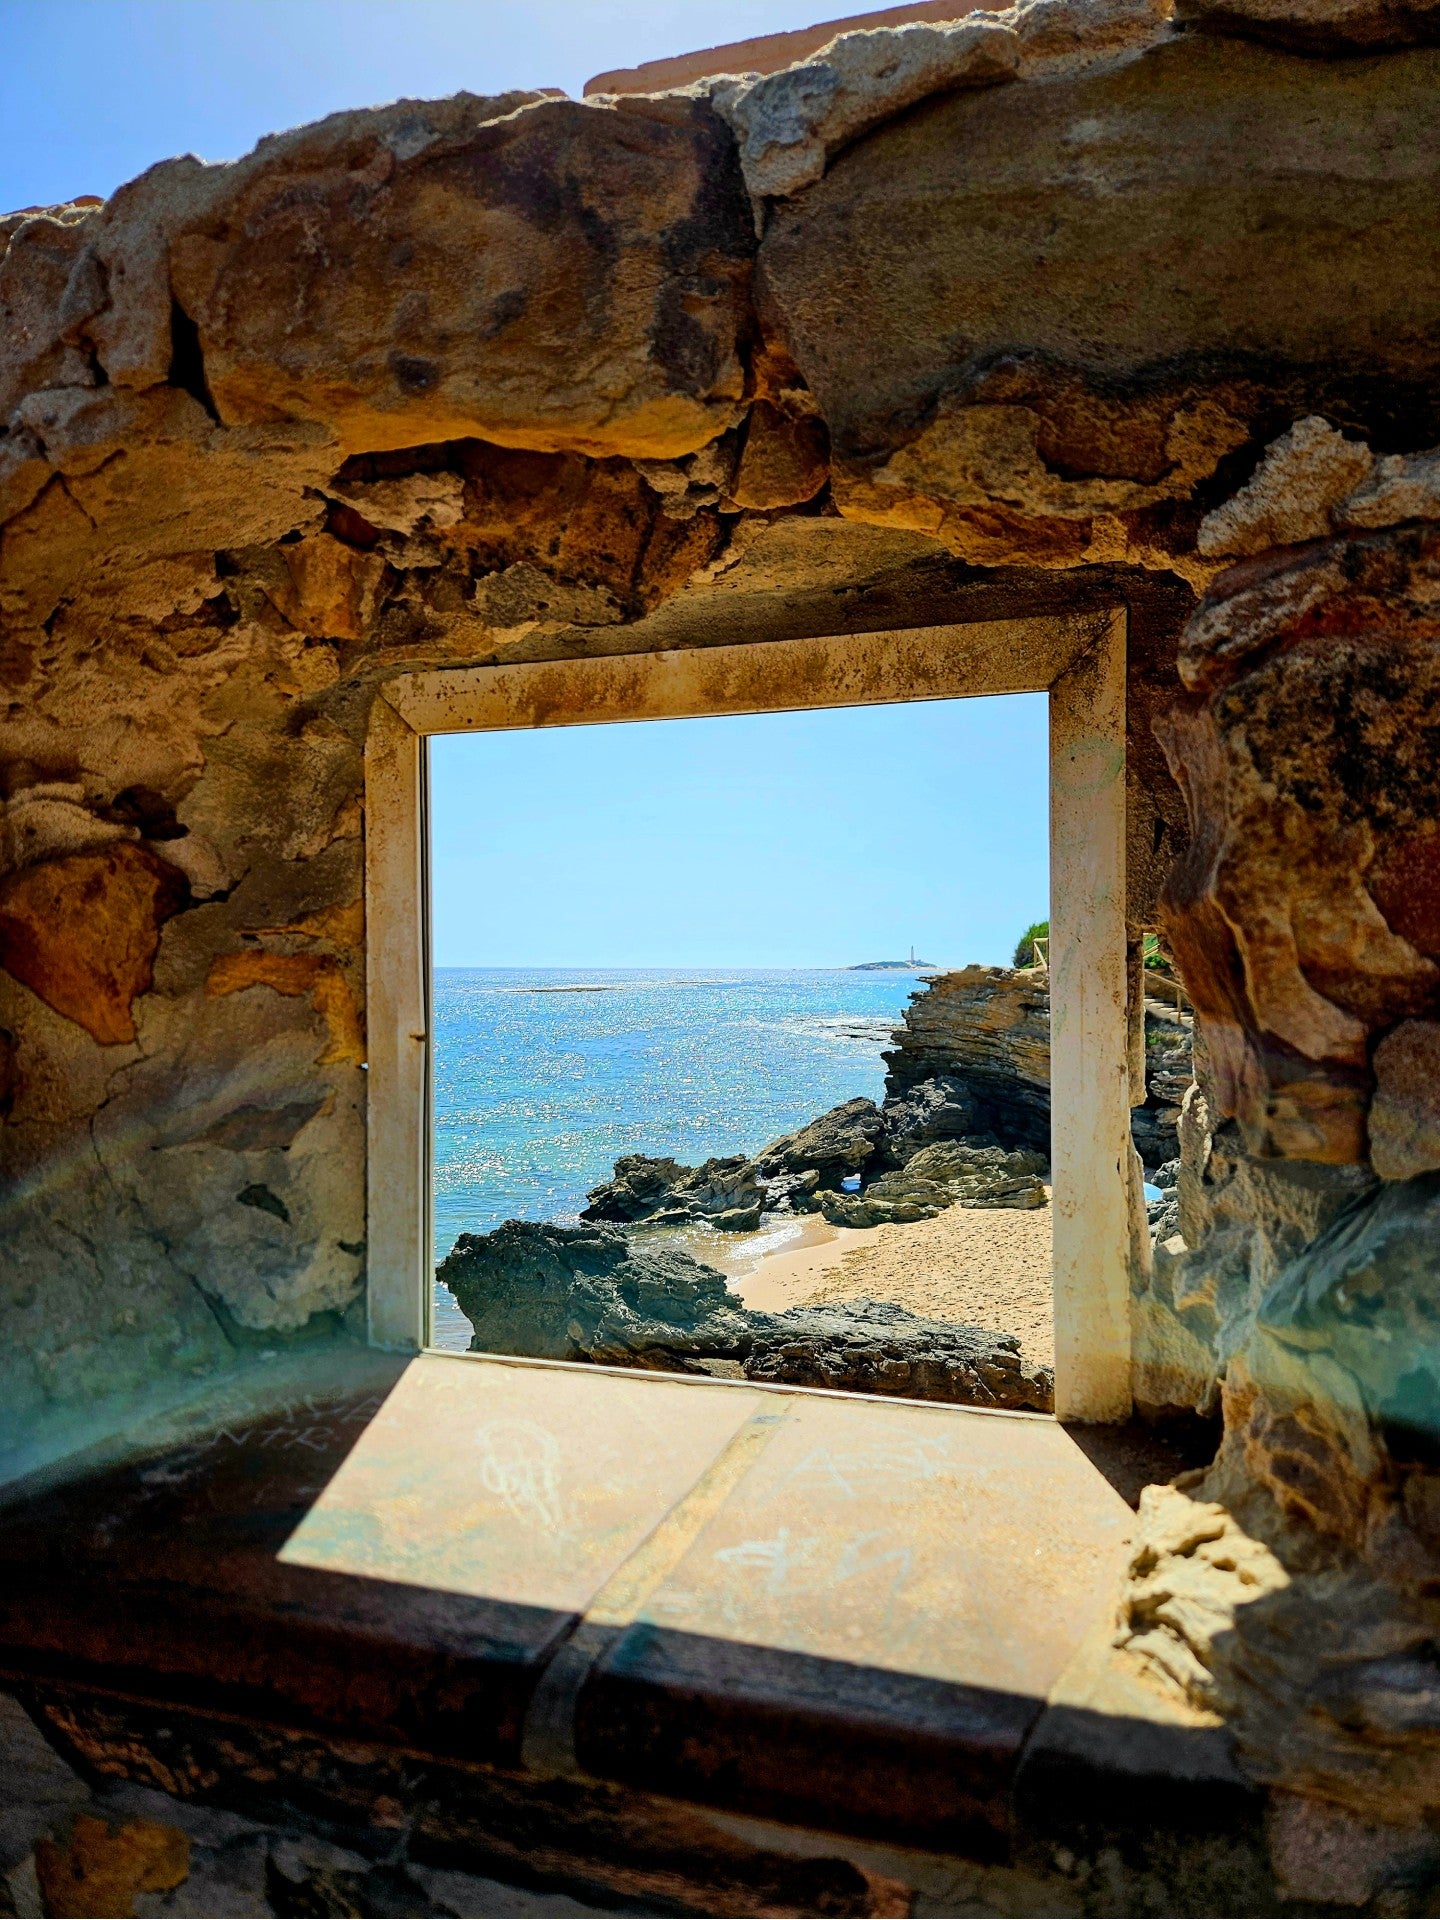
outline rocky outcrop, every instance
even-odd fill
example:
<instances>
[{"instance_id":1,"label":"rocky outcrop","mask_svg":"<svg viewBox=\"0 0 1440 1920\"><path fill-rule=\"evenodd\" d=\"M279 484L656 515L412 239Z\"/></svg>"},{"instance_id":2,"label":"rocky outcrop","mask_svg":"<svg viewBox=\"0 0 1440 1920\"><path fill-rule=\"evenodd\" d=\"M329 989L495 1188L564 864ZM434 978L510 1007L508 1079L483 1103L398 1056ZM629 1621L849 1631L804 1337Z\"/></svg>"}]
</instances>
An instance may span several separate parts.
<instances>
[{"instance_id":1,"label":"rocky outcrop","mask_svg":"<svg viewBox=\"0 0 1440 1920\"><path fill-rule=\"evenodd\" d=\"M1053 1375L1049 1368L1033 1366L1021 1357L1016 1337L923 1318L893 1303L859 1300L796 1308L774 1317L757 1335L744 1369L747 1378L782 1384L895 1395L962 1405L1045 1412L1053 1406Z\"/></svg>"},{"instance_id":2,"label":"rocky outcrop","mask_svg":"<svg viewBox=\"0 0 1440 1920\"><path fill-rule=\"evenodd\" d=\"M912 995L895 1036L895 1050L885 1053L887 1096L900 1099L922 1083L943 1077L961 1083L979 1118L978 1131L991 1132L1004 1141L1049 1152L1050 1007L1048 973L974 965L934 977Z\"/></svg>"},{"instance_id":3,"label":"rocky outcrop","mask_svg":"<svg viewBox=\"0 0 1440 1920\"><path fill-rule=\"evenodd\" d=\"M1430 1411L1440 976L1437 605L1440 601L1440 58L1430 0L1180 0L1180 19L1120 0L1041 3L919 34L838 36L795 70L658 98L584 104L527 94L392 105L272 139L234 166L168 161L110 197L0 218L0 1102L6 1260L0 1280L0 1418L16 1444L78 1445L105 1395L190 1391L258 1338L363 1337L366 1097L363 746L376 695L400 674L930 627L1014 653L1015 684L1049 684L1062 638L1098 607L1127 609L1127 918L1136 933L1162 915L1197 1021L1197 1088L1182 1112L1177 1231L1134 1253L1135 1382L1146 1411L1223 1408L1225 1443L1209 1475L1150 1504L1121 1624L1153 1679L1229 1722L1291 1851L1345 1864L1305 1907L1432 1905L1419 1880L1351 1873L1357 1859L1424 1859L1434 1819L1440 1530ZM1045 1149L1044 1014L1015 989L975 980L975 1044L964 1059L909 1022L889 1099L758 1177L769 1202L906 1171L933 1146L914 1090L949 1075L1001 1141ZM732 1312L702 1273L639 1266L598 1229L591 1273L534 1257L530 1296L575 1317L581 1349L692 1363L694 1326ZM1162 1122L1182 1079L1177 1059L1151 1078ZM769 667L743 667L745 702L766 706ZM1160 1120L1141 1144L1170 1159Z\"/></svg>"},{"instance_id":4,"label":"rocky outcrop","mask_svg":"<svg viewBox=\"0 0 1440 1920\"><path fill-rule=\"evenodd\" d=\"M832 1109L804 1127L771 1142L754 1157L755 1169L764 1179L814 1170L822 1187L839 1187L845 1178L862 1173L881 1155L886 1123L871 1100L858 1097Z\"/></svg>"},{"instance_id":5,"label":"rocky outcrop","mask_svg":"<svg viewBox=\"0 0 1440 1920\"><path fill-rule=\"evenodd\" d=\"M57 308L56 332L84 332L112 386L140 388L167 377L179 339L224 426L300 418L321 423L345 454L478 436L503 445L662 457L692 453L735 420L743 383L736 340L752 243L749 211L724 128L704 104L631 102L611 113L530 92L344 113L266 143L228 168L177 159L152 169L91 216ZM482 284L453 274L458 257L485 261ZM290 314L279 346L273 315Z\"/></svg>"},{"instance_id":6,"label":"rocky outcrop","mask_svg":"<svg viewBox=\"0 0 1440 1920\"><path fill-rule=\"evenodd\" d=\"M1179 660L1191 696L1161 731L1192 814L1192 840L1164 898L1166 926L1204 1035L1199 1077L1182 1114L1178 1232L1157 1242L1153 1273L1137 1294L1138 1393L1154 1405L1221 1403L1224 1443L1206 1475L1148 1498L1121 1616L1120 1652L1232 1731L1244 1768L1346 1873L1312 1872L1313 1897L1393 1904L1438 1871L1431 1821L1440 1790L1440 1689L1435 1676L1439 1366L1433 1298L1440 1194L1432 1151L1440 1108L1429 1048L1440 989L1440 923L1436 923L1435 594L1437 551L1430 454L1374 459L1368 446L1315 417L1302 420L1268 449L1247 486L1206 520L1209 542L1241 556L1192 618Z\"/></svg>"},{"instance_id":7,"label":"rocky outcrop","mask_svg":"<svg viewBox=\"0 0 1440 1920\"><path fill-rule=\"evenodd\" d=\"M185 875L146 849L123 840L99 851L75 854L19 869L0 884L0 964L57 1012L75 1021L103 1046L135 1041L133 1003L151 985L162 923L180 909L189 894Z\"/></svg>"},{"instance_id":8,"label":"rocky outcrop","mask_svg":"<svg viewBox=\"0 0 1440 1920\"><path fill-rule=\"evenodd\" d=\"M1431 1015L1440 994L1440 918L1435 907L1440 844L1433 831L1437 776L1429 742L1440 700L1433 603L1440 566L1440 527L1427 523L1291 548L1227 574L1191 622L1179 665L1194 697L1162 726L1162 738L1195 823L1190 847L1171 875L1163 907L1170 945L1203 1022L1209 1059L1209 1094L1217 1116L1237 1119L1247 1153L1340 1166L1365 1164L1379 1045L1391 1030ZM1412 1075L1405 1094L1406 1130L1424 1130L1435 1102Z\"/></svg>"},{"instance_id":9,"label":"rocky outcrop","mask_svg":"<svg viewBox=\"0 0 1440 1920\"><path fill-rule=\"evenodd\" d=\"M1145 1167L1160 1168L1177 1154L1179 1123L1183 1101L1194 1079L1193 1026L1178 1016L1171 1017L1147 1006L1145 1024L1145 1055L1146 1097L1144 1104L1132 1110L1131 1135Z\"/></svg>"},{"instance_id":10,"label":"rocky outcrop","mask_svg":"<svg viewBox=\"0 0 1440 1920\"><path fill-rule=\"evenodd\" d=\"M1047 1203L1042 1175L1048 1170L1045 1156L1031 1152L1007 1152L1000 1147L943 1139L915 1152L899 1170L882 1173L855 1194L822 1192L818 1200L825 1219L836 1225L857 1228L927 1219L955 1204L968 1209L1009 1208L1027 1210Z\"/></svg>"},{"instance_id":11,"label":"rocky outcrop","mask_svg":"<svg viewBox=\"0 0 1440 1920\"><path fill-rule=\"evenodd\" d=\"M1018 64L1019 37L1006 25L988 20L932 26L922 24L839 35L823 52L801 63L764 77L720 83L713 96L717 107L736 133L746 184L756 198L792 195L823 177L829 156L864 132L930 94L966 87L982 87L1013 78Z\"/></svg>"},{"instance_id":12,"label":"rocky outcrop","mask_svg":"<svg viewBox=\"0 0 1440 1920\"><path fill-rule=\"evenodd\" d=\"M1195 1086L1188 1095L1180 1133L1182 1152L1174 1186L1152 1211L1153 1269L1137 1297L1137 1398L1152 1409L1175 1408L1210 1413L1218 1406L1221 1379L1231 1359L1249 1340L1262 1302L1286 1265L1375 1182L1369 1169L1286 1162L1247 1154L1235 1122L1214 1122L1205 1095Z\"/></svg>"},{"instance_id":13,"label":"rocky outcrop","mask_svg":"<svg viewBox=\"0 0 1440 1920\"><path fill-rule=\"evenodd\" d=\"M1334 55L1434 43L1439 36L1433 0L1177 0L1177 19L1211 32L1230 32L1296 51Z\"/></svg>"},{"instance_id":14,"label":"rocky outcrop","mask_svg":"<svg viewBox=\"0 0 1440 1920\"><path fill-rule=\"evenodd\" d=\"M1440 1104L1434 1093L1440 1082L1440 1022L1433 1020L1405 1020L1395 1027L1377 1046L1371 1061L1377 1085L1369 1113L1369 1139L1372 1164L1381 1179L1404 1180L1424 1172L1440 1170Z\"/></svg>"},{"instance_id":15,"label":"rocky outcrop","mask_svg":"<svg viewBox=\"0 0 1440 1920\"><path fill-rule=\"evenodd\" d=\"M648 1223L669 1226L701 1221L730 1231L757 1227L767 1197L752 1164L742 1156L708 1159L699 1167L686 1166L670 1158L653 1158L637 1154L622 1157L615 1162L613 1178L590 1191L580 1219L589 1222Z\"/></svg>"},{"instance_id":16,"label":"rocky outcrop","mask_svg":"<svg viewBox=\"0 0 1440 1920\"><path fill-rule=\"evenodd\" d=\"M893 1304L862 1301L769 1315L746 1310L729 1291L723 1275L675 1249L656 1247L605 1224L570 1227L511 1220L486 1235L461 1235L437 1273L473 1326L472 1350L694 1373L729 1374L767 1381L1042 1411L1052 1404L1052 1375L1021 1360L1015 1337L925 1320Z\"/></svg>"},{"instance_id":17,"label":"rocky outcrop","mask_svg":"<svg viewBox=\"0 0 1440 1920\"><path fill-rule=\"evenodd\" d=\"M1377 1870L1399 1854L1427 1858L1429 1821L1440 1787L1440 1682L1436 1671L1433 1567L1440 1542L1440 1478L1435 1471L1440 1348L1434 1305L1434 1250L1440 1226L1440 1176L1431 1174L1355 1194L1267 1286L1225 1382L1225 1441L1213 1467L1183 1487L1148 1495L1121 1617L1120 1644L1158 1679L1230 1724L1247 1772L1286 1794L1323 1796L1341 1829L1368 1826Z\"/></svg>"},{"instance_id":18,"label":"rocky outcrop","mask_svg":"<svg viewBox=\"0 0 1440 1920\"><path fill-rule=\"evenodd\" d=\"M1033 1149L1048 1156L1050 1141L1050 999L1048 970L974 966L933 977L912 996L887 1054L887 1097L884 1108L891 1139L908 1139L909 1112L923 1133L922 1108L933 1108L940 1137L992 1135L1007 1146ZM1132 1133L1144 1164L1155 1167L1175 1155L1180 1105L1192 1077L1192 1038L1186 1021L1150 1006L1146 1014L1146 1100L1133 1114Z\"/></svg>"},{"instance_id":19,"label":"rocky outcrop","mask_svg":"<svg viewBox=\"0 0 1440 1920\"><path fill-rule=\"evenodd\" d=\"M794 195L822 178L831 157L863 134L928 97L1062 72L1120 56L1167 37L1169 8L1160 0L1085 0L1082 12L1072 0L1024 0L1017 6L935 24L914 22L842 32L812 55L778 71L722 80L711 90L715 105L735 131L747 186L756 200Z\"/></svg>"},{"instance_id":20,"label":"rocky outcrop","mask_svg":"<svg viewBox=\"0 0 1440 1920\"><path fill-rule=\"evenodd\" d=\"M964 1080L943 1072L907 1087L902 1093L888 1093L881 1110L885 1126L884 1143L887 1161L894 1167L903 1167L914 1155L937 1140L958 1139L985 1132L983 1111Z\"/></svg>"},{"instance_id":21,"label":"rocky outcrop","mask_svg":"<svg viewBox=\"0 0 1440 1920\"><path fill-rule=\"evenodd\" d=\"M462 1234L436 1272L474 1328L473 1350L694 1372L701 1358L739 1358L748 1352L753 1332L744 1309L735 1303L723 1275L676 1249L640 1246L617 1228L598 1224L575 1227L512 1220L484 1235Z\"/></svg>"},{"instance_id":22,"label":"rocky outcrop","mask_svg":"<svg viewBox=\"0 0 1440 1920\"><path fill-rule=\"evenodd\" d=\"M616 1160L612 1179L591 1190L581 1221L672 1226L701 1222L722 1230L739 1231L758 1228L763 1214L822 1211L834 1224L859 1226L924 1219L950 1205L1029 1207L1044 1204L1044 1155L1004 1152L989 1135L975 1133L978 1108L958 1080L944 1076L918 1085L879 1108L865 1097L846 1102L766 1146L750 1161L741 1156L710 1159L696 1169L670 1159L631 1155ZM846 1182L858 1179L862 1192L843 1191Z\"/></svg>"}]
</instances>

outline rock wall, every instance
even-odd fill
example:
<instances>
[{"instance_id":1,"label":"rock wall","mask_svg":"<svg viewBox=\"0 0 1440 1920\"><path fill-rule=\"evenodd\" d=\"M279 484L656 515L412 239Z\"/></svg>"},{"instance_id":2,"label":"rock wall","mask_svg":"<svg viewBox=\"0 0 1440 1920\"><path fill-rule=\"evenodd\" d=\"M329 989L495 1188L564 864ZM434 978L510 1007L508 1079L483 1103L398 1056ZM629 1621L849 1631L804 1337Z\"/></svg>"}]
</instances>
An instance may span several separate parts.
<instances>
[{"instance_id":1,"label":"rock wall","mask_svg":"<svg viewBox=\"0 0 1440 1920\"><path fill-rule=\"evenodd\" d=\"M1151 1342L1142 1391L1156 1403L1221 1401L1225 1436L1217 1462L1196 1484L1155 1497L1122 1616L1121 1647L1231 1727L1248 1770L1273 1787L1298 1840L1348 1858L1347 1899L1357 1906L1433 1875L1440 1690L1435 1668L1435 1467L1440 1430L1440 1354L1435 1331L1440 1084L1430 1069L1440 1000L1437 839L1435 518L1440 518L1440 459L1382 455L1320 418L1305 418L1276 440L1245 487L1202 525L1201 544L1234 560L1189 623L1179 660L1186 691L1161 734L1192 813L1191 848L1174 869L1163 906L1167 932L1202 1017L1206 1059L1182 1125L1181 1236L1158 1249L1149 1310L1183 1335Z\"/></svg>"},{"instance_id":2,"label":"rock wall","mask_svg":"<svg viewBox=\"0 0 1440 1920\"><path fill-rule=\"evenodd\" d=\"M1005 1144L1027 1146L1049 1156L1051 1125L1050 1080L1050 999L1048 971L974 966L934 976L910 997L892 1051L885 1053L887 1099L898 1099L938 1075L957 1081L974 1106L973 1131L991 1131ZM1156 1168L1177 1154L1180 1107L1192 1075L1190 1032L1183 1022L1146 1007L1146 1098L1134 1111L1132 1126L1137 1149L1146 1167Z\"/></svg>"},{"instance_id":3,"label":"rock wall","mask_svg":"<svg viewBox=\"0 0 1440 1920\"><path fill-rule=\"evenodd\" d=\"M1433 1178L1440 1165L1436 571L1440 457L1440 61L1433 10L1405 0L1030 0L998 17L846 34L800 66L644 98L468 97L334 116L225 167L166 161L113 196L0 220L0 1167L7 1262L0 1283L0 1398L13 1465L86 1437L107 1396L192 1391L248 1347L355 1336L364 1280L363 736L375 690L398 671L1123 606L1130 612L1128 912L1134 932L1160 921L1200 1015L1198 1086L1183 1123L1182 1231L1135 1280L1140 1397L1152 1410L1222 1405L1225 1443L1207 1480L1158 1500L1121 1620L1134 1659L1232 1725L1298 1862L1336 1846L1367 1862L1358 1899L1401 1900L1438 1804Z\"/></svg>"}]
</instances>

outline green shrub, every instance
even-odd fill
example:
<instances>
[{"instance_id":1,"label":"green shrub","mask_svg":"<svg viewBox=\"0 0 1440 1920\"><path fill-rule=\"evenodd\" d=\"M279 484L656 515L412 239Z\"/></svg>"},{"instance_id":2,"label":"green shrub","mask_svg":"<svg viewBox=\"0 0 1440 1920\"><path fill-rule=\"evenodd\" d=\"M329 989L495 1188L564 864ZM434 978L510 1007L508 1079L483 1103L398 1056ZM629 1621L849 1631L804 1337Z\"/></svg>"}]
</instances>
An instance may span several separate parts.
<instances>
[{"instance_id":1,"label":"green shrub","mask_svg":"<svg viewBox=\"0 0 1440 1920\"><path fill-rule=\"evenodd\" d=\"M1013 965L1018 968L1030 967L1037 962L1033 944L1036 938L1047 939L1049 934L1049 923L1047 918L1028 927L1017 944L1014 955Z\"/></svg>"}]
</instances>

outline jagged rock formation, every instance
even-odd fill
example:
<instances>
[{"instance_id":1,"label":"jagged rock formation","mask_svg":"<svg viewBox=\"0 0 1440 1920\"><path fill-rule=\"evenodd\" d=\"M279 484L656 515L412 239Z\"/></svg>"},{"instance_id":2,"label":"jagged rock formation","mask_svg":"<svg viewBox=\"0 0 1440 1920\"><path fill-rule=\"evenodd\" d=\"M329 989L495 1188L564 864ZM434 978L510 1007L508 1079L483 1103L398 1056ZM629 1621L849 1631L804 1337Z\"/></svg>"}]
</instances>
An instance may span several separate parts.
<instances>
[{"instance_id":1,"label":"jagged rock formation","mask_svg":"<svg viewBox=\"0 0 1440 1920\"><path fill-rule=\"evenodd\" d=\"M1034 1208L1047 1203L1043 1178L1048 1165L1043 1155L943 1138L913 1154L899 1170L882 1173L856 1194L822 1192L818 1199L822 1213L833 1224L855 1228L928 1219L954 1204L966 1208Z\"/></svg>"},{"instance_id":2,"label":"jagged rock formation","mask_svg":"<svg viewBox=\"0 0 1440 1920\"><path fill-rule=\"evenodd\" d=\"M1267 394L1286 392L1286 419L1326 409L1306 396L1339 389L1341 367L1364 365L1376 380L1419 393L1439 294L1424 228L1433 162L1435 52L1391 53L1368 69L1323 58L1290 60L1227 33L1307 37L1310 48L1352 48L1345 14L1417 27L1403 9L1284 0L1226 8L1222 0L1201 0L1190 15L1206 30L1186 33L1158 18L1151 43L1059 76L943 93L831 158L822 178L799 194L772 202L760 259L763 281L832 432L834 493L848 516L930 532L976 566L1171 566L1202 588L1216 563L1194 549L1195 493L1274 428L1263 421ZM1103 46L1107 29L1090 13L1056 6L1047 21L1076 51ZM1073 127L1094 126L1101 193L1075 193ZM1440 440L1431 403L1422 400L1406 449ZM1246 214L1259 203L1285 244L1278 260ZM1335 299L1336 229L1343 206L1347 304ZM1387 236L1359 205L1382 193L1396 223ZM1397 130L1374 175L1373 113ZM977 151L994 157L982 175L968 161ZM1380 30L1374 43L1396 45L1402 33ZM823 126L823 105L799 113Z\"/></svg>"},{"instance_id":3,"label":"jagged rock formation","mask_svg":"<svg viewBox=\"0 0 1440 1920\"><path fill-rule=\"evenodd\" d=\"M1427 743L1440 688L1429 599L1440 562L1440 528L1421 524L1300 546L1235 570L1198 610L1181 651L1180 673L1196 699L1165 723L1163 742L1195 815L1197 832L1170 880L1163 906L1173 951L1204 1022L1213 1106L1238 1120L1248 1153L1337 1165L1365 1163L1371 1097L1402 1063L1405 1038L1381 1059L1377 1042L1407 1022L1423 1026L1440 996L1432 796L1433 768ZM1319 622L1331 638L1324 645L1309 637ZM1348 508L1343 497L1329 511L1343 522Z\"/></svg>"},{"instance_id":4,"label":"jagged rock formation","mask_svg":"<svg viewBox=\"0 0 1440 1920\"><path fill-rule=\"evenodd\" d=\"M887 1096L897 1100L925 1082L944 1076L960 1083L980 1118L975 1130L995 1133L1000 1139L1049 1151L1049 985L1046 973L974 965L935 977L912 995L895 1036L895 1050L885 1053Z\"/></svg>"},{"instance_id":5,"label":"jagged rock formation","mask_svg":"<svg viewBox=\"0 0 1440 1920\"><path fill-rule=\"evenodd\" d=\"M1178 1158L1164 1164L1149 1175L1149 1182L1158 1189L1159 1197L1147 1201L1147 1215L1152 1247L1161 1245L1180 1233L1180 1221L1178 1187L1178 1176L1181 1163Z\"/></svg>"},{"instance_id":6,"label":"jagged rock formation","mask_svg":"<svg viewBox=\"0 0 1440 1920\"><path fill-rule=\"evenodd\" d=\"M932 978L910 998L892 1051L887 1052L887 1115L905 1102L936 1099L923 1088L945 1086L949 1102L968 1117L941 1137L992 1134L1007 1145L1029 1147L1048 1155L1050 1140L1050 999L1048 971L973 966ZM1192 1078L1191 1037L1183 1021L1146 1008L1146 1101L1133 1114L1132 1133L1144 1163L1152 1167L1175 1155L1180 1105Z\"/></svg>"},{"instance_id":7,"label":"jagged rock formation","mask_svg":"<svg viewBox=\"0 0 1440 1920\"><path fill-rule=\"evenodd\" d=\"M1250 1336L1258 1307L1285 1267L1347 1207L1375 1184L1369 1168L1256 1158L1246 1152L1235 1121L1215 1122L1206 1096L1196 1086L1188 1096L1180 1134L1182 1151L1173 1197L1157 1214L1152 1277L1136 1305L1145 1333L1138 1390L1147 1403L1210 1412L1216 1407L1224 1369Z\"/></svg>"},{"instance_id":8,"label":"jagged rock formation","mask_svg":"<svg viewBox=\"0 0 1440 1920\"><path fill-rule=\"evenodd\" d=\"M668 1159L631 1155L616 1160L613 1178L591 1190L581 1220L664 1226L703 1222L721 1230L746 1231L759 1226L763 1213L821 1212L835 1224L858 1226L925 1219L953 1204L976 1207L1030 1207L1044 1204L1045 1155L1004 1152L988 1135L973 1133L978 1108L956 1080L925 1081L881 1108L863 1097L846 1102L766 1146L751 1162L740 1156L712 1159L695 1169ZM858 1176L862 1192L841 1192L844 1181Z\"/></svg>"},{"instance_id":9,"label":"jagged rock formation","mask_svg":"<svg viewBox=\"0 0 1440 1920\"><path fill-rule=\"evenodd\" d=\"M473 1350L697 1373L729 1373L762 1380L1046 1412L1053 1402L1053 1376L1022 1361L1014 1336L926 1320L896 1305L868 1300L770 1315L746 1310L730 1292L723 1275L682 1252L636 1241L612 1225L569 1227L512 1220L486 1235L462 1235L437 1272L474 1328Z\"/></svg>"},{"instance_id":10,"label":"jagged rock formation","mask_svg":"<svg viewBox=\"0 0 1440 1920\"><path fill-rule=\"evenodd\" d=\"M884 1145L887 1162L899 1168L923 1148L938 1140L955 1139L984 1132L981 1110L963 1080L948 1074L939 1074L907 1088L903 1094L889 1093L880 1109L885 1126Z\"/></svg>"},{"instance_id":11,"label":"jagged rock formation","mask_svg":"<svg viewBox=\"0 0 1440 1920\"><path fill-rule=\"evenodd\" d=\"M1437 1542L1440 1357L1434 1301L1434 1250L1440 1223L1440 1176L1432 1174L1355 1195L1269 1285L1226 1372L1224 1445L1213 1467L1193 1484L1147 1495L1118 1643L1163 1682L1232 1726L1247 1771L1286 1794L1307 1795L1323 1784L1333 1845L1357 1847L1363 1873L1382 1877L1401 1859L1412 1874L1432 1867L1425 1830L1440 1784L1440 1678L1436 1670L1433 1570Z\"/></svg>"},{"instance_id":12,"label":"jagged rock formation","mask_svg":"<svg viewBox=\"0 0 1440 1920\"><path fill-rule=\"evenodd\" d=\"M580 1214L582 1221L649 1222L656 1225L678 1225L700 1220L731 1231L758 1226L766 1195L753 1166L742 1156L709 1159L696 1169L671 1159L634 1155L623 1156L615 1162L613 1178L588 1192L588 1205Z\"/></svg>"},{"instance_id":13,"label":"jagged rock formation","mask_svg":"<svg viewBox=\"0 0 1440 1920\"><path fill-rule=\"evenodd\" d=\"M572 1227L511 1220L486 1235L462 1234L436 1272L474 1328L473 1350L697 1372L700 1358L739 1358L749 1351L752 1333L748 1315L730 1293L724 1276L677 1249L640 1246L613 1226Z\"/></svg>"},{"instance_id":14,"label":"jagged rock formation","mask_svg":"<svg viewBox=\"0 0 1440 1920\"><path fill-rule=\"evenodd\" d=\"M1150 1168L1161 1167L1177 1154L1179 1121L1184 1100L1194 1078L1192 1030L1179 1018L1170 1018L1147 1006L1145 1024L1145 1103L1132 1110L1131 1133L1143 1163Z\"/></svg>"},{"instance_id":15,"label":"jagged rock formation","mask_svg":"<svg viewBox=\"0 0 1440 1920\"><path fill-rule=\"evenodd\" d=\"M862 1299L798 1308L773 1317L770 1326L758 1331L744 1370L747 1378L784 1384L896 1395L957 1404L1045 1412L1053 1406L1053 1376L1048 1368L1033 1366L1022 1358L1015 1336L930 1320L892 1303Z\"/></svg>"},{"instance_id":16,"label":"jagged rock formation","mask_svg":"<svg viewBox=\"0 0 1440 1920\"><path fill-rule=\"evenodd\" d=\"M822 1187L839 1187L846 1177L863 1173L880 1151L885 1129L881 1114L872 1101L863 1097L843 1103L798 1130L772 1141L755 1156L755 1168L764 1179L814 1170Z\"/></svg>"}]
</instances>

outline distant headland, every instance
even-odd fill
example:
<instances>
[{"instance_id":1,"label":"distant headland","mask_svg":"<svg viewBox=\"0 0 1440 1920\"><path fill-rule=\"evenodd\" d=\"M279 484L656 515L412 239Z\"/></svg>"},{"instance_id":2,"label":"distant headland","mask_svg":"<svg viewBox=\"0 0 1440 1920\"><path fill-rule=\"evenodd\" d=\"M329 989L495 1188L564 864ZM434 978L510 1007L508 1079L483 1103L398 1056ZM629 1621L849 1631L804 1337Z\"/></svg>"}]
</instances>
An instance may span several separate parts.
<instances>
[{"instance_id":1,"label":"distant headland","mask_svg":"<svg viewBox=\"0 0 1440 1920\"><path fill-rule=\"evenodd\" d=\"M852 965L845 970L851 971L912 971L923 968L934 968L937 963L917 957L912 946L908 960L880 960Z\"/></svg>"}]
</instances>

